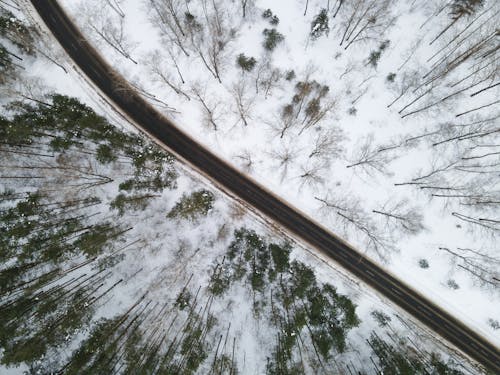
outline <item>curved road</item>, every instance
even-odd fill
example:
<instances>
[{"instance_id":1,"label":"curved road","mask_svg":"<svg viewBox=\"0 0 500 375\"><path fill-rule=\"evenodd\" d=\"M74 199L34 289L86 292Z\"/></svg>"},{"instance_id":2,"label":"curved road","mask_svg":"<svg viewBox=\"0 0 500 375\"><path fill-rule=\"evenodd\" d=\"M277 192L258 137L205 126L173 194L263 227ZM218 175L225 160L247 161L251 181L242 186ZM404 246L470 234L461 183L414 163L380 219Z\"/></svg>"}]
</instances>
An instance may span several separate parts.
<instances>
[{"instance_id":1,"label":"curved road","mask_svg":"<svg viewBox=\"0 0 500 375\"><path fill-rule=\"evenodd\" d=\"M154 109L131 88L127 84L122 77L105 62L86 40L55 0L30 0L38 13L55 37L73 60L88 77L122 112L126 114L144 131L211 179L225 190L238 197L272 220L330 257L361 280L368 284L454 345L495 373L500 375L500 352L496 347L452 316L366 258L350 246L320 226L291 206L287 204L200 145Z\"/></svg>"}]
</instances>

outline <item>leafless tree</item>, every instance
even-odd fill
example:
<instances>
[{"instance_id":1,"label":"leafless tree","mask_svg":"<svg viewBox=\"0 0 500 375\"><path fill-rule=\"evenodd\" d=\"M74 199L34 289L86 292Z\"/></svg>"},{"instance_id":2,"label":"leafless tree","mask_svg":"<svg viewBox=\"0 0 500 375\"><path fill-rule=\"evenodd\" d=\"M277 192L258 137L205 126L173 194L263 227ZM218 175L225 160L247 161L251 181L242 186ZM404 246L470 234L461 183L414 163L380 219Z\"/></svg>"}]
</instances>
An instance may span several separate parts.
<instances>
[{"instance_id":1,"label":"leafless tree","mask_svg":"<svg viewBox=\"0 0 500 375\"><path fill-rule=\"evenodd\" d=\"M297 124L297 122L293 114L293 108L290 104L283 107L280 114L275 116L269 121L266 122L270 126L274 133L281 138L284 138L285 134L290 129Z\"/></svg>"},{"instance_id":2,"label":"leafless tree","mask_svg":"<svg viewBox=\"0 0 500 375\"><path fill-rule=\"evenodd\" d=\"M125 16L125 14L121 8L120 3L120 1L114 0L106 0L106 2L110 8L114 10L120 17L124 18Z\"/></svg>"},{"instance_id":3,"label":"leafless tree","mask_svg":"<svg viewBox=\"0 0 500 375\"><path fill-rule=\"evenodd\" d=\"M118 53L135 64L137 64L136 60L131 57L131 52L134 47L134 45L129 41L124 33L124 21L123 17L107 17L98 16L90 18L88 25L95 33ZM92 19L96 21L92 23Z\"/></svg>"},{"instance_id":4,"label":"leafless tree","mask_svg":"<svg viewBox=\"0 0 500 375\"><path fill-rule=\"evenodd\" d=\"M320 161L308 162L300 166L300 174L298 177L300 180L299 189L303 188L304 186L308 186L314 189L318 188L320 186L324 183L324 179L321 172L329 166L323 161L321 159Z\"/></svg>"},{"instance_id":5,"label":"leafless tree","mask_svg":"<svg viewBox=\"0 0 500 375\"><path fill-rule=\"evenodd\" d=\"M458 219L480 229L482 233L490 235L495 239L500 233L500 217L495 216L494 218L490 218L484 217L473 216L470 214L466 214L462 212L452 212L453 216Z\"/></svg>"},{"instance_id":6,"label":"leafless tree","mask_svg":"<svg viewBox=\"0 0 500 375\"><path fill-rule=\"evenodd\" d=\"M405 235L411 236L419 233L425 229L423 222L423 217L421 208L416 206L411 206L409 201L406 198L398 201L391 200L385 203L380 209L371 211L374 213L382 216L385 224L391 233L400 232Z\"/></svg>"},{"instance_id":7,"label":"leafless tree","mask_svg":"<svg viewBox=\"0 0 500 375\"><path fill-rule=\"evenodd\" d=\"M455 265L462 269L471 275L473 279L477 281L479 285L485 287L490 290L499 290L500 282L500 258L489 255L488 251L484 249L457 248L453 250L447 247L439 247L439 250L444 252L450 256L453 265Z\"/></svg>"},{"instance_id":8,"label":"leafless tree","mask_svg":"<svg viewBox=\"0 0 500 375\"><path fill-rule=\"evenodd\" d=\"M255 84L256 94L260 94L262 88L266 100L274 89L280 87L280 81L282 78L282 72L278 68L274 68L269 58L265 58L259 62L255 71Z\"/></svg>"},{"instance_id":9,"label":"leafless tree","mask_svg":"<svg viewBox=\"0 0 500 375\"><path fill-rule=\"evenodd\" d=\"M26 100L49 106L45 99L48 94L47 87L44 83L42 79L34 77L24 77L22 80L16 81L14 85L3 85L0 89L0 95L5 95L5 97L15 98L18 97L21 101Z\"/></svg>"},{"instance_id":10,"label":"leafless tree","mask_svg":"<svg viewBox=\"0 0 500 375\"><path fill-rule=\"evenodd\" d=\"M431 40L430 45L434 43L438 39L447 31L458 21L464 17L472 15L476 12L483 6L484 0L452 0L450 6L450 13L452 20L443 30L439 32L437 36Z\"/></svg>"},{"instance_id":11,"label":"leafless tree","mask_svg":"<svg viewBox=\"0 0 500 375\"><path fill-rule=\"evenodd\" d=\"M238 124L240 121L246 126L248 126L248 121L252 119L252 115L255 98L251 91L249 87L248 82L243 76L231 87L231 93L234 100L235 109L232 111L238 115Z\"/></svg>"},{"instance_id":12,"label":"leafless tree","mask_svg":"<svg viewBox=\"0 0 500 375\"><path fill-rule=\"evenodd\" d=\"M394 21L394 16L392 16L392 10L393 0L354 0L354 1L345 1L346 6L342 7L342 27L343 31L340 43L341 47L345 43L345 49L349 48L354 43L372 40L381 40L386 30ZM344 2L341 2L340 7Z\"/></svg>"},{"instance_id":13,"label":"leafless tree","mask_svg":"<svg viewBox=\"0 0 500 375\"><path fill-rule=\"evenodd\" d=\"M309 155L307 156L310 158L319 158L324 160L328 162L333 158L337 158L344 152L344 148L342 144L345 138L344 134L340 128L333 127L331 128L327 128L319 131L314 140L313 146Z\"/></svg>"},{"instance_id":14,"label":"leafless tree","mask_svg":"<svg viewBox=\"0 0 500 375\"><path fill-rule=\"evenodd\" d=\"M173 90L176 94L184 96L187 100L191 100L191 98L185 90L181 87L184 82L179 82L168 70L163 67L163 62L166 60L160 54L158 50L150 55L146 62L146 66L147 65L152 75L154 80L167 85L167 86Z\"/></svg>"},{"instance_id":15,"label":"leafless tree","mask_svg":"<svg viewBox=\"0 0 500 375\"><path fill-rule=\"evenodd\" d=\"M225 13L223 6L216 1L212 0L210 4L207 4L207 0L203 0L202 5L204 16L206 22L202 31L195 34L192 39L193 48L207 70L222 84L221 78L222 72L227 62L228 52L228 45L235 36L235 30L230 27L229 20L229 15Z\"/></svg>"},{"instance_id":16,"label":"leafless tree","mask_svg":"<svg viewBox=\"0 0 500 375\"><path fill-rule=\"evenodd\" d=\"M388 164L396 158L396 156L393 151L394 147L399 147L399 145L391 145L379 146L374 143L374 134L370 134L355 146L351 159L351 163L346 168L356 168L358 167L364 170L369 175L375 171L387 176L392 175L388 168Z\"/></svg>"},{"instance_id":17,"label":"leafless tree","mask_svg":"<svg viewBox=\"0 0 500 375\"><path fill-rule=\"evenodd\" d=\"M209 97L206 92L206 86L204 89L200 84L196 83L191 89L192 95L198 100L201 105L204 116L204 120L208 127L212 127L216 132L219 128L218 121L222 115L222 104L218 98L213 96Z\"/></svg>"},{"instance_id":18,"label":"leafless tree","mask_svg":"<svg viewBox=\"0 0 500 375\"><path fill-rule=\"evenodd\" d=\"M163 1L155 0L149 0L151 5L151 16L153 23L158 26L163 37L166 38L169 43L173 43L178 46L183 53L187 56L189 56L189 49L186 44L186 41L190 38L184 29L185 25L185 21L183 17L188 17L187 16L184 10L184 1L180 0L167 0Z\"/></svg>"},{"instance_id":19,"label":"leafless tree","mask_svg":"<svg viewBox=\"0 0 500 375\"><path fill-rule=\"evenodd\" d=\"M397 76L397 80L396 80L395 84L390 87L395 89L397 93L397 97L390 103L386 106L389 108L402 98L406 93L408 93L411 88L416 86L419 78L419 74L418 71L414 71L410 72L405 72Z\"/></svg>"},{"instance_id":20,"label":"leafless tree","mask_svg":"<svg viewBox=\"0 0 500 375\"><path fill-rule=\"evenodd\" d=\"M395 251L394 243L390 236L381 231L373 219L363 208L362 202L351 194L341 194L330 192L323 197L314 197L321 204L319 210L321 214L336 221L344 229L344 235L348 238L351 232L361 237L367 251L373 251L381 261L387 261L391 253Z\"/></svg>"},{"instance_id":21,"label":"leafless tree","mask_svg":"<svg viewBox=\"0 0 500 375\"><path fill-rule=\"evenodd\" d=\"M238 164L242 167L244 171L248 173L252 171L253 170L253 166L252 153L248 150L244 150L239 154L234 156L234 157L237 161Z\"/></svg>"},{"instance_id":22,"label":"leafless tree","mask_svg":"<svg viewBox=\"0 0 500 375\"><path fill-rule=\"evenodd\" d=\"M289 168L293 163L297 157L297 151L294 145L281 145L278 149L272 150L269 154L277 163L278 168L281 170L281 182L285 179L288 173Z\"/></svg>"},{"instance_id":23,"label":"leafless tree","mask_svg":"<svg viewBox=\"0 0 500 375\"><path fill-rule=\"evenodd\" d=\"M241 5L242 11L242 17L245 18L248 12L255 7L255 0L239 0Z\"/></svg>"}]
</instances>

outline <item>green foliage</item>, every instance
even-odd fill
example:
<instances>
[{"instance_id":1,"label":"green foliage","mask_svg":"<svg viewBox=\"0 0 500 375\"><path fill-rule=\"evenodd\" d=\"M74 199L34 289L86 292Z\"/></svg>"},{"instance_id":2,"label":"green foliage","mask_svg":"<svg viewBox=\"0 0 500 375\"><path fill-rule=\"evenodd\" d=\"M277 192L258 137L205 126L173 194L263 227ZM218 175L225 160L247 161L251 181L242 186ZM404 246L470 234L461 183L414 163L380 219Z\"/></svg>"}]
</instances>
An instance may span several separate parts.
<instances>
[{"instance_id":1,"label":"green foliage","mask_svg":"<svg viewBox=\"0 0 500 375\"><path fill-rule=\"evenodd\" d=\"M334 347L337 353L345 350L346 331L359 324L357 319L354 314L354 306L346 297L337 295L335 288L327 284L320 289L316 287L311 288L307 297L309 303L307 308L308 312L309 324L311 326L312 338L321 355L327 360L330 356L330 352ZM342 320L342 313L344 316Z\"/></svg>"},{"instance_id":2,"label":"green foliage","mask_svg":"<svg viewBox=\"0 0 500 375\"><path fill-rule=\"evenodd\" d=\"M313 270L309 267L302 263L295 261L293 261L291 265L290 270L292 282L290 286L290 290L292 295L296 296L297 298L302 299L316 287L316 278Z\"/></svg>"},{"instance_id":3,"label":"green foliage","mask_svg":"<svg viewBox=\"0 0 500 375\"><path fill-rule=\"evenodd\" d=\"M178 295L174 304L175 307L182 311L183 310L187 307L190 306L192 298L193 298L192 294L187 290L183 290Z\"/></svg>"},{"instance_id":4,"label":"green foliage","mask_svg":"<svg viewBox=\"0 0 500 375\"><path fill-rule=\"evenodd\" d=\"M459 285L457 284L455 280L451 279L447 281L447 286L451 289L455 290L459 289Z\"/></svg>"},{"instance_id":5,"label":"green foliage","mask_svg":"<svg viewBox=\"0 0 500 375\"><path fill-rule=\"evenodd\" d=\"M279 24L279 18L275 15L273 15L270 19L270 21L269 19L270 24L275 26Z\"/></svg>"},{"instance_id":6,"label":"green foliage","mask_svg":"<svg viewBox=\"0 0 500 375\"><path fill-rule=\"evenodd\" d=\"M275 15L273 13L271 10L272 9L266 9L262 14L262 16L263 18L268 20L271 25L278 25L279 23L279 18Z\"/></svg>"},{"instance_id":7,"label":"green foliage","mask_svg":"<svg viewBox=\"0 0 500 375\"><path fill-rule=\"evenodd\" d=\"M16 68L13 58L18 59L20 54L34 54L34 42L30 30L11 13L4 8L0 8L0 36L2 40L0 43L0 84L4 84L13 78ZM18 51L12 51L12 44ZM4 46L3 42L4 40L8 41Z\"/></svg>"},{"instance_id":8,"label":"green foliage","mask_svg":"<svg viewBox=\"0 0 500 375\"><path fill-rule=\"evenodd\" d=\"M292 249L290 243L285 243L281 246L276 244L271 243L269 247L276 272L281 273L288 271L290 266L289 261L289 256Z\"/></svg>"},{"instance_id":9,"label":"green foliage","mask_svg":"<svg viewBox=\"0 0 500 375\"><path fill-rule=\"evenodd\" d=\"M380 51L384 51L390 44L390 40L386 40L384 41L380 44L379 49Z\"/></svg>"},{"instance_id":10,"label":"green foliage","mask_svg":"<svg viewBox=\"0 0 500 375\"><path fill-rule=\"evenodd\" d=\"M378 356L380 369L385 374L402 374L406 375L423 373L424 367L416 357L410 357L401 350L398 350L388 343L379 338L378 336L372 333L369 340L369 344L377 358Z\"/></svg>"},{"instance_id":11,"label":"green foliage","mask_svg":"<svg viewBox=\"0 0 500 375\"><path fill-rule=\"evenodd\" d=\"M389 73L386 78L386 79L389 83L393 83L395 81L396 73Z\"/></svg>"},{"instance_id":12,"label":"green foliage","mask_svg":"<svg viewBox=\"0 0 500 375\"><path fill-rule=\"evenodd\" d=\"M213 207L215 197L212 192L204 189L189 194L183 194L182 198L179 200L168 214L167 217L172 218L178 218L187 219L193 221L198 219L203 216L206 216Z\"/></svg>"},{"instance_id":13,"label":"green foliage","mask_svg":"<svg viewBox=\"0 0 500 375\"><path fill-rule=\"evenodd\" d=\"M131 191L148 190L158 192L166 188L171 189L176 188L177 173L173 165L175 159L172 155L152 146L147 146L131 152L134 167L136 168L135 177L126 181L119 186L119 190Z\"/></svg>"},{"instance_id":14,"label":"green foliage","mask_svg":"<svg viewBox=\"0 0 500 375\"><path fill-rule=\"evenodd\" d=\"M374 51L371 51L371 52L368 58L368 61L367 66L368 64L372 65L375 69L378 65L381 56L383 51L389 46L390 42L389 40L384 40L379 46L378 50Z\"/></svg>"},{"instance_id":15,"label":"green foliage","mask_svg":"<svg viewBox=\"0 0 500 375\"><path fill-rule=\"evenodd\" d=\"M453 0L451 5L451 9L450 13L452 20L456 20L463 16L469 16L475 14L479 9L483 7L485 0Z\"/></svg>"},{"instance_id":16,"label":"green foliage","mask_svg":"<svg viewBox=\"0 0 500 375\"><path fill-rule=\"evenodd\" d=\"M211 279L209 290L213 295L219 296L229 289L232 283L243 280L253 294L254 312L258 316L266 309L278 331L277 344L266 366L268 373L280 373L279 369L286 369L286 373L292 373L299 368L293 359L296 354L298 336L308 334L320 354L326 360L330 359L331 355L345 350L347 332L360 323L355 311L356 307L349 298L337 293L332 285L318 283L313 269L298 261L290 261L291 245L286 243L280 245L272 243L267 244L265 240L254 231L244 228L234 231L234 239L228 247L224 263L217 266ZM269 302L269 295L273 296Z\"/></svg>"},{"instance_id":17,"label":"green foliage","mask_svg":"<svg viewBox=\"0 0 500 375\"><path fill-rule=\"evenodd\" d=\"M420 259L418 263L420 267L420 268L425 269L429 268L429 262L425 259Z\"/></svg>"},{"instance_id":18,"label":"green foliage","mask_svg":"<svg viewBox=\"0 0 500 375\"><path fill-rule=\"evenodd\" d=\"M101 202L96 197L82 196L86 189L57 195L62 201L55 201L52 193L24 193L24 188L18 192L6 189L1 191L2 208L0 212L0 261L5 264L0 271L0 296L10 295L1 305L0 334L1 364L16 365L24 361L33 373L53 373L61 359L52 355L83 332L83 327L88 327L94 313L94 303L113 288L105 289L103 271L113 267L124 258L125 254L115 252L102 257L83 273L64 276L81 266L87 266L83 254L90 262L110 247L125 231L110 222L88 222L88 218L96 215L86 209ZM13 102L8 107L9 118L0 116L0 139L11 146L42 145L46 154L53 150L54 159L58 164L55 169L80 171L77 166L63 164L73 157L72 149L79 148L85 150L95 144L97 160L102 163L113 163L119 154L124 163L129 159L135 174L130 180L123 183L123 189L132 192L142 189L157 190L174 186L177 175L173 166L173 156L151 145L138 136L123 133L89 108L75 99L60 95L53 95L37 102ZM61 372L84 374L111 373L110 361L118 348L113 338L117 327L111 320L99 324ZM137 205L152 195L124 194L125 198L114 202L118 209ZM4 19L0 19L0 32L5 29ZM36 187L38 184L29 184L26 188ZM94 174L96 179L102 177Z\"/></svg>"},{"instance_id":19,"label":"green foliage","mask_svg":"<svg viewBox=\"0 0 500 375\"><path fill-rule=\"evenodd\" d=\"M155 196L147 194L143 194L127 195L120 193L116 197L110 204L110 208L118 211L118 216L123 216L127 210L145 210L149 203L149 200Z\"/></svg>"},{"instance_id":20,"label":"green foliage","mask_svg":"<svg viewBox=\"0 0 500 375\"><path fill-rule=\"evenodd\" d=\"M80 250L83 253L90 257L100 254L108 244L108 241L113 238L116 234L117 228L108 222L97 224L92 226L88 231L84 233L74 242L74 246Z\"/></svg>"},{"instance_id":21,"label":"green foliage","mask_svg":"<svg viewBox=\"0 0 500 375\"><path fill-rule=\"evenodd\" d=\"M219 296L226 292L229 288L231 283L232 276L230 272L223 264L222 266L217 266L212 274L210 279L208 288L209 292L215 296Z\"/></svg>"},{"instance_id":22,"label":"green foliage","mask_svg":"<svg viewBox=\"0 0 500 375\"><path fill-rule=\"evenodd\" d=\"M244 71L249 72L253 70L257 61L254 57L247 57L243 54L239 54L237 58L237 65Z\"/></svg>"},{"instance_id":23,"label":"green foliage","mask_svg":"<svg viewBox=\"0 0 500 375\"><path fill-rule=\"evenodd\" d=\"M184 23L187 30L192 34L199 32L202 30L202 24L197 21L196 16L192 14L189 12L185 12L184 15Z\"/></svg>"},{"instance_id":24,"label":"green foliage","mask_svg":"<svg viewBox=\"0 0 500 375\"><path fill-rule=\"evenodd\" d=\"M191 374L195 372L203 361L207 358L208 355L206 351L206 348L202 339L202 332L201 327L197 327L193 329L189 327L185 329L188 331L181 345L181 354L186 355L185 374Z\"/></svg>"},{"instance_id":25,"label":"green foliage","mask_svg":"<svg viewBox=\"0 0 500 375\"><path fill-rule=\"evenodd\" d=\"M265 19L269 19L273 14L272 10L268 8L269 9L267 9L262 13L262 17Z\"/></svg>"},{"instance_id":26,"label":"green foliage","mask_svg":"<svg viewBox=\"0 0 500 375\"><path fill-rule=\"evenodd\" d=\"M371 51L369 56L368 59L369 64L373 66L375 69L377 66L381 56L381 51L379 50L375 51Z\"/></svg>"},{"instance_id":27,"label":"green foliage","mask_svg":"<svg viewBox=\"0 0 500 375\"><path fill-rule=\"evenodd\" d=\"M93 308L84 304L85 287L80 287L71 294L67 294L64 289L57 289L41 298L34 295L17 299L14 303L2 306L2 320L0 320L0 345L3 349L1 363L9 366L24 362L30 364L37 362L47 354L48 348L54 348L63 344L67 337L74 334L84 325L88 324L93 313ZM34 325L29 316L36 317Z\"/></svg>"},{"instance_id":28,"label":"green foliage","mask_svg":"<svg viewBox=\"0 0 500 375\"><path fill-rule=\"evenodd\" d=\"M496 330L500 329L500 325L499 321L495 319L489 318L487 322L488 322L488 324L492 329Z\"/></svg>"},{"instance_id":29,"label":"green foliage","mask_svg":"<svg viewBox=\"0 0 500 375\"><path fill-rule=\"evenodd\" d=\"M279 44L284 40L284 36L275 29L276 28L268 29L267 28L263 30L263 34L265 38L263 45L265 49L269 51L273 51L277 46Z\"/></svg>"},{"instance_id":30,"label":"green foliage","mask_svg":"<svg viewBox=\"0 0 500 375\"><path fill-rule=\"evenodd\" d=\"M462 375L464 373L454 368L456 364L452 362L445 363L441 361L438 355L432 352L430 363L422 362L413 349L402 343L396 347L381 339L377 334L372 333L368 342L372 350L378 359L380 371L385 374L404 375L419 375L424 373L428 374L451 375Z\"/></svg>"},{"instance_id":31,"label":"green foliage","mask_svg":"<svg viewBox=\"0 0 500 375\"><path fill-rule=\"evenodd\" d=\"M99 373L92 370L98 361L111 351L107 345L111 342L113 337L116 332L117 325L120 321L121 317L116 318L111 320L105 319L100 320L91 331L89 335L72 354L71 360L66 368L64 373L70 375ZM107 373L112 369L108 369L108 371L101 373Z\"/></svg>"},{"instance_id":32,"label":"green foliage","mask_svg":"<svg viewBox=\"0 0 500 375\"><path fill-rule=\"evenodd\" d=\"M170 166L175 160L173 156L156 147L149 145L140 137L124 133L111 124L103 117L98 115L89 107L81 103L77 99L55 94L49 97L46 103L27 104L14 102L10 104L14 114L12 119L0 118L0 135L8 144L31 144L35 139L48 138L50 147L57 152L68 150L73 147L83 147L86 140L97 145L97 160L103 163L109 163L116 160L116 154L120 152L130 157L137 173L142 175L146 173L154 178L175 180L176 174Z\"/></svg>"},{"instance_id":33,"label":"green foliage","mask_svg":"<svg viewBox=\"0 0 500 375\"><path fill-rule=\"evenodd\" d=\"M296 78L296 74L294 70L290 70L286 72L285 76L285 80L290 81L291 81Z\"/></svg>"},{"instance_id":34,"label":"green foliage","mask_svg":"<svg viewBox=\"0 0 500 375\"><path fill-rule=\"evenodd\" d=\"M372 317L376 320L379 326L380 327L384 327L388 325L391 321L391 317L383 312L379 310L373 310L371 313Z\"/></svg>"},{"instance_id":35,"label":"green foliage","mask_svg":"<svg viewBox=\"0 0 500 375\"><path fill-rule=\"evenodd\" d=\"M320 13L315 16L311 24L311 28L310 35L313 40L315 40L324 35L328 35L330 30L329 27L329 23L328 14L326 9L321 9Z\"/></svg>"},{"instance_id":36,"label":"green foliage","mask_svg":"<svg viewBox=\"0 0 500 375\"><path fill-rule=\"evenodd\" d=\"M4 9L0 9L0 36L6 38L17 47L20 51L29 55L33 55L35 54L33 33L35 32L25 25L10 12L9 12Z\"/></svg>"},{"instance_id":37,"label":"green foliage","mask_svg":"<svg viewBox=\"0 0 500 375\"><path fill-rule=\"evenodd\" d=\"M8 79L11 73L14 69L14 65L11 56L5 47L1 44L0 45L0 83L5 83Z\"/></svg>"},{"instance_id":38,"label":"green foliage","mask_svg":"<svg viewBox=\"0 0 500 375\"><path fill-rule=\"evenodd\" d=\"M102 144L98 146L96 156L96 160L103 164L107 164L117 160L117 156L114 154L112 148L107 144Z\"/></svg>"},{"instance_id":39,"label":"green foliage","mask_svg":"<svg viewBox=\"0 0 500 375\"><path fill-rule=\"evenodd\" d=\"M146 190L156 192L162 191L166 188L172 189L176 187L177 173L173 167L164 171L155 170L152 174L143 174L137 173L136 177L125 181L119 185L119 191L125 191L130 192L135 191Z\"/></svg>"}]
</instances>

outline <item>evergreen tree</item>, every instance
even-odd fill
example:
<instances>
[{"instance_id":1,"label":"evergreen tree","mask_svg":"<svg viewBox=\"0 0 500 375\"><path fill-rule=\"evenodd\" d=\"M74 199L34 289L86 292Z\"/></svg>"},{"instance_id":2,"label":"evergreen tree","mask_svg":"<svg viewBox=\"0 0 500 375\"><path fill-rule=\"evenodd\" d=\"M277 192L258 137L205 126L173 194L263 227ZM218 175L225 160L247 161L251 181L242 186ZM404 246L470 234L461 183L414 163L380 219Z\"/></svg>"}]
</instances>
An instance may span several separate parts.
<instances>
[{"instance_id":1,"label":"evergreen tree","mask_svg":"<svg viewBox=\"0 0 500 375\"><path fill-rule=\"evenodd\" d=\"M323 35L327 35L328 37L329 31L329 23L328 14L326 9L321 9L320 13L314 17L314 18L311 24L311 30L310 35L313 40L317 39Z\"/></svg>"}]
</instances>

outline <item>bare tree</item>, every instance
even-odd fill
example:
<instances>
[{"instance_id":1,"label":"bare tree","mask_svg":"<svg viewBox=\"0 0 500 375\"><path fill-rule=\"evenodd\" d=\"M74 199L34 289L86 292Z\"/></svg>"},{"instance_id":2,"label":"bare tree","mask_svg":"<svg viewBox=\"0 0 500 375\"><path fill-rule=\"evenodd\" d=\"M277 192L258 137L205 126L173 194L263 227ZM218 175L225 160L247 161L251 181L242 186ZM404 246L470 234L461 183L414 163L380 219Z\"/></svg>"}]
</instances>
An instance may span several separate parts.
<instances>
[{"instance_id":1,"label":"bare tree","mask_svg":"<svg viewBox=\"0 0 500 375\"><path fill-rule=\"evenodd\" d=\"M387 261L390 254L396 250L391 238L378 228L375 221L368 214L363 208L362 202L351 194L341 194L330 192L323 197L314 197L321 205L318 211L326 217L335 220L344 230L344 235L349 239L349 234L353 233L361 238L367 251L374 251L381 261Z\"/></svg>"},{"instance_id":2,"label":"bare tree","mask_svg":"<svg viewBox=\"0 0 500 375\"><path fill-rule=\"evenodd\" d=\"M345 2L346 6L342 7L342 27L343 31L340 45L346 44L345 49L349 48L353 43L372 40L381 40L388 27L392 25L394 18L391 13L391 8L393 4L393 0L384 0L380 1L374 0L357 0ZM344 2L339 3L339 10L340 8Z\"/></svg>"},{"instance_id":3,"label":"bare tree","mask_svg":"<svg viewBox=\"0 0 500 375\"><path fill-rule=\"evenodd\" d=\"M120 3L120 1L114 0L106 0L106 2L110 8L114 10L120 17L124 18L125 16L125 14L121 8Z\"/></svg>"},{"instance_id":4,"label":"bare tree","mask_svg":"<svg viewBox=\"0 0 500 375\"><path fill-rule=\"evenodd\" d=\"M182 87L183 82L178 82L169 71L162 66L165 59L161 55L159 51L156 51L150 55L146 62L146 64L149 68L154 80L159 82L165 84L175 92L176 94L184 96L187 100L191 100L191 98Z\"/></svg>"},{"instance_id":5,"label":"bare tree","mask_svg":"<svg viewBox=\"0 0 500 375\"><path fill-rule=\"evenodd\" d=\"M361 167L366 173L370 174L375 171L387 176L392 175L388 168L388 164L396 158L396 157L392 151L395 147L399 147L401 145L396 145L378 146L374 144L374 134L370 134L355 146L351 159L351 164L347 165L347 168Z\"/></svg>"},{"instance_id":6,"label":"bare tree","mask_svg":"<svg viewBox=\"0 0 500 375\"><path fill-rule=\"evenodd\" d=\"M191 92L201 105L204 116L204 120L207 125L217 132L218 128L218 121L222 115L222 104L219 99L213 96L209 98L206 92L206 87L202 88L200 84L196 84L192 86Z\"/></svg>"},{"instance_id":7,"label":"bare tree","mask_svg":"<svg viewBox=\"0 0 500 375\"><path fill-rule=\"evenodd\" d=\"M389 108L402 98L412 87L416 86L418 81L419 75L418 71L413 71L411 72L405 72L401 75L399 75L395 85L391 85L396 91L398 96L389 104L386 106Z\"/></svg>"},{"instance_id":8,"label":"bare tree","mask_svg":"<svg viewBox=\"0 0 500 375\"><path fill-rule=\"evenodd\" d=\"M281 171L281 182L285 179L288 173L289 168L297 157L297 151L294 145L281 145L278 149L274 149L269 153L272 158L278 163L278 167Z\"/></svg>"},{"instance_id":9,"label":"bare tree","mask_svg":"<svg viewBox=\"0 0 500 375\"><path fill-rule=\"evenodd\" d=\"M255 100L255 96L250 93L250 89L248 85L248 81L242 76L231 88L231 93L234 100L235 107L236 108L232 111L238 115L238 124L240 121L246 126L248 126L248 121L252 119L252 113Z\"/></svg>"},{"instance_id":10,"label":"bare tree","mask_svg":"<svg viewBox=\"0 0 500 375\"><path fill-rule=\"evenodd\" d=\"M274 89L280 86L280 81L282 78L282 72L278 68L274 68L271 61L269 57L263 59L257 64L257 68L255 70L255 88L256 94L260 94L260 89L262 89L264 93L265 99L267 99Z\"/></svg>"},{"instance_id":11,"label":"bare tree","mask_svg":"<svg viewBox=\"0 0 500 375\"><path fill-rule=\"evenodd\" d=\"M439 247L439 250L444 252L451 257L452 263L471 275L473 279L477 281L479 285L485 287L490 290L499 290L498 287L500 284L500 258L489 255L489 252L485 249L481 249L457 248L453 250L447 247Z\"/></svg>"},{"instance_id":12,"label":"bare tree","mask_svg":"<svg viewBox=\"0 0 500 375\"><path fill-rule=\"evenodd\" d=\"M372 210L374 214L382 215L386 226L391 233L399 231L408 236L415 235L425 229L423 222L423 217L421 208L416 206L411 206L407 199L397 201L391 200L387 202L378 210Z\"/></svg>"},{"instance_id":13,"label":"bare tree","mask_svg":"<svg viewBox=\"0 0 500 375\"><path fill-rule=\"evenodd\" d=\"M130 41L124 31L124 17L120 16L115 13L108 13L108 5L93 2L89 2L81 5L80 12L86 16L86 26L97 35L99 39L103 41L119 54L135 64L138 64L136 60L131 57L132 51L135 47L135 44Z\"/></svg>"},{"instance_id":14,"label":"bare tree","mask_svg":"<svg viewBox=\"0 0 500 375\"><path fill-rule=\"evenodd\" d=\"M337 158L344 152L344 148L342 144L345 138L344 134L340 128L332 127L319 131L314 140L313 146L309 155L307 156L310 158L319 158L324 160L328 162L333 158Z\"/></svg>"},{"instance_id":15,"label":"bare tree","mask_svg":"<svg viewBox=\"0 0 500 375\"><path fill-rule=\"evenodd\" d=\"M452 212L452 214L455 218L479 228L482 233L488 234L494 237L498 236L500 232L500 217L496 217L492 218L472 216L468 214L461 212Z\"/></svg>"},{"instance_id":16,"label":"bare tree","mask_svg":"<svg viewBox=\"0 0 500 375\"><path fill-rule=\"evenodd\" d=\"M255 0L240 0L240 2L242 10L242 17L245 18L248 12L255 7Z\"/></svg>"},{"instance_id":17,"label":"bare tree","mask_svg":"<svg viewBox=\"0 0 500 375\"><path fill-rule=\"evenodd\" d=\"M153 23L158 26L163 37L165 37L169 43L173 43L178 46L183 53L187 56L189 56L189 49L186 44L186 41L189 40L187 32L184 29L186 24L193 20L188 16L189 12L185 13L184 10L184 1L180 0L167 0L161 2L157 0L149 0L150 2L152 11L151 16Z\"/></svg>"},{"instance_id":18,"label":"bare tree","mask_svg":"<svg viewBox=\"0 0 500 375\"><path fill-rule=\"evenodd\" d=\"M193 47L203 64L211 74L215 78L222 84L221 76L229 54L228 45L235 36L235 31L229 26L229 17L224 11L223 6L212 0L210 5L207 5L207 0L203 0L202 6L206 22L203 32L196 33L192 38Z\"/></svg>"},{"instance_id":19,"label":"bare tree","mask_svg":"<svg viewBox=\"0 0 500 375\"><path fill-rule=\"evenodd\" d=\"M450 7L450 13L452 20L443 30L439 32L435 38L431 40L430 45L434 43L438 39L458 21L465 16L469 16L475 13L478 9L482 7L484 0L452 0Z\"/></svg>"},{"instance_id":20,"label":"bare tree","mask_svg":"<svg viewBox=\"0 0 500 375\"><path fill-rule=\"evenodd\" d=\"M253 166L252 153L248 150L244 150L239 154L234 156L234 157L237 161L238 164L240 164L244 171L248 173L252 171L253 170Z\"/></svg>"},{"instance_id":21,"label":"bare tree","mask_svg":"<svg viewBox=\"0 0 500 375\"><path fill-rule=\"evenodd\" d=\"M300 180L299 190L305 186L308 186L314 189L322 185L325 180L320 173L329 166L323 161L317 161L315 162L309 162L300 166L301 173L298 177Z\"/></svg>"}]
</instances>

